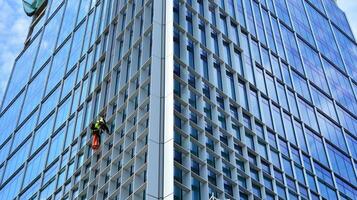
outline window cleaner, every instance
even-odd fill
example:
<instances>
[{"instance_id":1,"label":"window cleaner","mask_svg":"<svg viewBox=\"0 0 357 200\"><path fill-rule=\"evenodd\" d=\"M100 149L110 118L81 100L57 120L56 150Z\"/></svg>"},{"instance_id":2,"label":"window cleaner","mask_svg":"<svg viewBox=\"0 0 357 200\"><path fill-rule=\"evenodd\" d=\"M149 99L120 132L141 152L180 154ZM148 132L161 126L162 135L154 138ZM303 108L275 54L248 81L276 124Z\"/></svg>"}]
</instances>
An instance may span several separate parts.
<instances>
[{"instance_id":1,"label":"window cleaner","mask_svg":"<svg viewBox=\"0 0 357 200\"><path fill-rule=\"evenodd\" d=\"M109 135L109 129L106 122L103 117L100 117L96 122L91 124L92 138L92 145L91 145L93 150L96 150L100 148L101 140L101 133L103 132L107 132Z\"/></svg>"}]
</instances>

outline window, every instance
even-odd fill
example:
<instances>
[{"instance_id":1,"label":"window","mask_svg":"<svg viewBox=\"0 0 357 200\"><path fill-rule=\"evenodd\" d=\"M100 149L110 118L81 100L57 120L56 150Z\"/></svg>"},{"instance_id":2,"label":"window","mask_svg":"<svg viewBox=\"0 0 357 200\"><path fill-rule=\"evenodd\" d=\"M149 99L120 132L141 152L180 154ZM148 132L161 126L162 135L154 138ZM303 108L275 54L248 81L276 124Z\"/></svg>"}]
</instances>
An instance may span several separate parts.
<instances>
[{"instance_id":1,"label":"window","mask_svg":"<svg viewBox=\"0 0 357 200\"><path fill-rule=\"evenodd\" d=\"M220 108L224 109L225 108L224 103L224 99L219 93L216 98L217 104L218 104Z\"/></svg>"},{"instance_id":2,"label":"window","mask_svg":"<svg viewBox=\"0 0 357 200\"><path fill-rule=\"evenodd\" d=\"M232 184L225 180L224 181L224 187L225 193L229 194L229 195L233 196L233 188Z\"/></svg>"},{"instance_id":3,"label":"window","mask_svg":"<svg viewBox=\"0 0 357 200\"><path fill-rule=\"evenodd\" d=\"M356 50L356 46L353 43L348 37L335 27L333 27L334 32L343 58L345 62L346 68L352 78L353 77L355 81L357 77L355 72L354 63L357 58ZM339 11L339 9L332 9L334 10L333 13L338 13L335 11ZM338 20L338 23L335 24L338 26L342 20ZM347 30L349 26L348 24L347 24L346 25ZM343 48L345 47L350 47L348 48ZM342 17L345 18L345 16ZM347 31L344 32L347 33ZM352 36L352 35L353 34L349 35Z\"/></svg>"},{"instance_id":4,"label":"window","mask_svg":"<svg viewBox=\"0 0 357 200\"><path fill-rule=\"evenodd\" d=\"M3 111L6 106L8 106L9 102L13 100L13 99L19 92L24 86L29 79L33 63L36 57L35 53L36 54L41 34L38 34L32 41L27 48L27 50L22 53L16 61L13 70L12 74L16 74L16 76L11 76L7 86L8 88L4 97L2 105L2 110L0 111Z\"/></svg>"},{"instance_id":5,"label":"window","mask_svg":"<svg viewBox=\"0 0 357 200\"><path fill-rule=\"evenodd\" d=\"M200 175L200 167L199 163L195 161L192 159L191 160L191 171L197 174L198 175Z\"/></svg>"},{"instance_id":6,"label":"window","mask_svg":"<svg viewBox=\"0 0 357 200\"><path fill-rule=\"evenodd\" d=\"M23 169L19 171L9 182L4 185L0 191L0 196L5 199L14 199L20 190L21 188L21 184L24 173L24 171Z\"/></svg>"},{"instance_id":7,"label":"window","mask_svg":"<svg viewBox=\"0 0 357 200\"><path fill-rule=\"evenodd\" d=\"M256 85L257 87L262 93L267 94L266 92L264 75L263 70L257 66L255 67L256 71L255 70L256 74L255 72L256 81Z\"/></svg>"},{"instance_id":8,"label":"window","mask_svg":"<svg viewBox=\"0 0 357 200\"><path fill-rule=\"evenodd\" d=\"M264 28L262 18L259 7L259 4L257 2L253 2L253 6L254 12L257 28L258 35L260 42L261 42L266 45L267 44L266 41L264 30Z\"/></svg>"},{"instance_id":9,"label":"window","mask_svg":"<svg viewBox=\"0 0 357 200\"><path fill-rule=\"evenodd\" d=\"M282 74L280 68L279 62L277 57L276 56L272 56L272 62L273 70L274 74L278 79L283 80L282 78Z\"/></svg>"},{"instance_id":10,"label":"window","mask_svg":"<svg viewBox=\"0 0 357 200\"><path fill-rule=\"evenodd\" d=\"M271 161L275 166L279 168L281 167L280 162L278 151L277 153L276 151L271 149Z\"/></svg>"},{"instance_id":11,"label":"window","mask_svg":"<svg viewBox=\"0 0 357 200\"><path fill-rule=\"evenodd\" d=\"M284 22L290 26L291 25L290 23L290 19L287 6L285 1L283 0L278 0L274 2L276 3L275 4L278 17L284 21Z\"/></svg>"},{"instance_id":12,"label":"window","mask_svg":"<svg viewBox=\"0 0 357 200\"><path fill-rule=\"evenodd\" d=\"M220 14L220 20L221 24L220 25L220 30L224 33L222 34L228 35L228 29L226 20L226 16L222 14Z\"/></svg>"},{"instance_id":13,"label":"window","mask_svg":"<svg viewBox=\"0 0 357 200\"><path fill-rule=\"evenodd\" d=\"M337 116L332 100L331 100L326 96L314 87L310 87L313 89L311 90L313 99L315 105L325 113L327 114L336 121L337 121Z\"/></svg>"},{"instance_id":14,"label":"window","mask_svg":"<svg viewBox=\"0 0 357 200\"><path fill-rule=\"evenodd\" d=\"M313 158L317 159L319 161L327 166L328 165L325 150L322 141L322 139L316 135L311 131L308 129L306 129L306 135L307 141L309 145L310 152Z\"/></svg>"},{"instance_id":15,"label":"window","mask_svg":"<svg viewBox=\"0 0 357 200\"><path fill-rule=\"evenodd\" d=\"M250 100L251 106L250 104L251 111L257 118L261 119L259 103L258 96L257 92L253 90L250 90L249 95L250 93Z\"/></svg>"},{"instance_id":16,"label":"window","mask_svg":"<svg viewBox=\"0 0 357 200\"><path fill-rule=\"evenodd\" d=\"M303 154L302 153L302 157L304 165L304 166L306 169L307 170L311 172L312 172L312 166L310 160L310 159L307 155Z\"/></svg>"},{"instance_id":17,"label":"window","mask_svg":"<svg viewBox=\"0 0 357 200\"><path fill-rule=\"evenodd\" d=\"M322 166L317 163L314 162L314 166L316 174L320 179L326 182L331 185L333 185L333 182L331 173Z\"/></svg>"},{"instance_id":18,"label":"window","mask_svg":"<svg viewBox=\"0 0 357 200\"><path fill-rule=\"evenodd\" d=\"M292 146L290 146L291 156L291 157L293 160L295 162L301 165L300 157L299 152L300 151L296 148Z\"/></svg>"},{"instance_id":19,"label":"window","mask_svg":"<svg viewBox=\"0 0 357 200\"><path fill-rule=\"evenodd\" d=\"M261 47L262 59L262 64L264 68L268 71L272 73L272 71L270 59L269 53L268 49L267 49L263 47Z\"/></svg>"},{"instance_id":20,"label":"window","mask_svg":"<svg viewBox=\"0 0 357 200\"><path fill-rule=\"evenodd\" d=\"M236 96L235 91L234 81L233 74L231 72L227 71L226 70L226 75L228 83L227 85L228 89L228 93L231 98L235 100L236 100Z\"/></svg>"},{"instance_id":21,"label":"window","mask_svg":"<svg viewBox=\"0 0 357 200\"><path fill-rule=\"evenodd\" d=\"M237 25L231 21L231 27L230 25L231 29L231 33L234 34L230 37L236 45L239 45L239 34L237 26L239 25ZM232 3L233 3L232 0L228 0Z\"/></svg>"},{"instance_id":22,"label":"window","mask_svg":"<svg viewBox=\"0 0 357 200\"><path fill-rule=\"evenodd\" d=\"M252 168L250 168L250 175L252 178L253 179L257 181L259 181L259 175L258 171Z\"/></svg>"},{"instance_id":23,"label":"window","mask_svg":"<svg viewBox=\"0 0 357 200\"><path fill-rule=\"evenodd\" d=\"M357 122L356 118L352 117L351 115L341 108L342 107L337 106L337 110L340 121L343 126L356 136L357 136L357 133L354 131L357 130Z\"/></svg>"},{"instance_id":24,"label":"window","mask_svg":"<svg viewBox=\"0 0 357 200\"><path fill-rule=\"evenodd\" d=\"M214 49L214 53L218 55L216 56L219 56L219 47L217 34L214 32L212 32L211 35L212 40Z\"/></svg>"},{"instance_id":25,"label":"window","mask_svg":"<svg viewBox=\"0 0 357 200\"><path fill-rule=\"evenodd\" d=\"M337 177L336 178L337 188L341 191L346 195L352 199L356 199L357 195L354 188L353 188L343 180Z\"/></svg>"},{"instance_id":26,"label":"window","mask_svg":"<svg viewBox=\"0 0 357 200\"><path fill-rule=\"evenodd\" d=\"M241 140L241 135L239 126L235 125L237 124L232 124L232 128L234 132L234 136L238 139Z\"/></svg>"},{"instance_id":27,"label":"window","mask_svg":"<svg viewBox=\"0 0 357 200\"><path fill-rule=\"evenodd\" d=\"M45 141L52 133L53 123L54 123L54 119L53 115L45 121L41 126L39 129L37 129L34 135L33 144L32 143L31 153L35 152Z\"/></svg>"},{"instance_id":28,"label":"window","mask_svg":"<svg viewBox=\"0 0 357 200\"><path fill-rule=\"evenodd\" d=\"M276 102L278 102L277 95L275 88L276 88L275 86L273 77L269 76L271 75L266 74L265 79L266 77L266 82L268 93L270 98L274 100Z\"/></svg>"},{"instance_id":29,"label":"window","mask_svg":"<svg viewBox=\"0 0 357 200\"><path fill-rule=\"evenodd\" d=\"M55 128L55 129L59 128L68 117L71 110L71 101L72 99L70 95L60 106L59 106L56 119Z\"/></svg>"},{"instance_id":30,"label":"window","mask_svg":"<svg viewBox=\"0 0 357 200\"><path fill-rule=\"evenodd\" d=\"M346 135L347 142L350 149L350 151L352 155L355 158L353 159L357 159L357 143L356 139L355 139L351 136L350 135Z\"/></svg>"},{"instance_id":31,"label":"window","mask_svg":"<svg viewBox=\"0 0 357 200\"><path fill-rule=\"evenodd\" d=\"M299 34L299 35L303 36L305 40L307 40L310 44L314 46L315 45L312 33L308 19L304 9L304 5L303 2L299 1L287 1L287 2L289 6L293 24L294 24L295 29Z\"/></svg>"},{"instance_id":32,"label":"window","mask_svg":"<svg viewBox=\"0 0 357 200\"><path fill-rule=\"evenodd\" d=\"M261 105L263 116L263 122L272 128L273 127L272 124L272 120L269 106L269 102L266 98L262 97L261 101L262 103L262 107Z\"/></svg>"},{"instance_id":33,"label":"window","mask_svg":"<svg viewBox=\"0 0 357 200\"><path fill-rule=\"evenodd\" d=\"M188 65L194 69L195 67L195 62L194 49L193 42L190 40L188 40L187 48L188 58Z\"/></svg>"},{"instance_id":34,"label":"window","mask_svg":"<svg viewBox=\"0 0 357 200\"><path fill-rule=\"evenodd\" d=\"M303 58L303 62L305 67L306 74L309 79L317 85L323 90L327 93L329 94L327 83L320 59L317 53L309 46L299 39L299 43L301 51L301 54Z\"/></svg>"},{"instance_id":35,"label":"window","mask_svg":"<svg viewBox=\"0 0 357 200\"><path fill-rule=\"evenodd\" d=\"M61 100L65 98L72 89L74 85L76 78L77 72L77 68L76 68L69 73L71 74L68 74L64 81L63 86L61 97Z\"/></svg>"},{"instance_id":36,"label":"window","mask_svg":"<svg viewBox=\"0 0 357 200\"><path fill-rule=\"evenodd\" d=\"M227 8L229 15L235 19L236 18L235 13L234 4L233 0L228 0L228 4L227 7L229 8Z\"/></svg>"},{"instance_id":37,"label":"window","mask_svg":"<svg viewBox=\"0 0 357 200\"><path fill-rule=\"evenodd\" d=\"M47 64L36 77L32 80L27 89L26 96L24 101L24 105L22 108L22 110L19 121L21 122L27 117L40 102L42 100L42 96L45 88L46 79L48 74L49 67Z\"/></svg>"},{"instance_id":38,"label":"window","mask_svg":"<svg viewBox=\"0 0 357 200\"><path fill-rule=\"evenodd\" d=\"M254 17L252 9L251 2L250 0L244 0L244 4L246 13L245 12L248 22L247 21L248 25L248 29L250 33L251 32L254 36L256 36L256 32L254 22Z\"/></svg>"},{"instance_id":39,"label":"window","mask_svg":"<svg viewBox=\"0 0 357 200\"><path fill-rule=\"evenodd\" d=\"M331 121L322 115L318 113L318 115L317 115L320 127L321 132L323 136L324 136L330 141L342 149L346 152L347 152L347 147L344 138L341 128L340 128Z\"/></svg>"},{"instance_id":40,"label":"window","mask_svg":"<svg viewBox=\"0 0 357 200\"><path fill-rule=\"evenodd\" d=\"M52 138L49 152L48 161L47 163L49 164L52 163L53 160L57 158L60 153L62 152L64 139L65 137L65 127L64 127Z\"/></svg>"},{"instance_id":41,"label":"window","mask_svg":"<svg viewBox=\"0 0 357 200\"><path fill-rule=\"evenodd\" d=\"M238 13L238 20L241 25L246 28L245 20L244 16L243 3L242 1L244 0L237 0L236 3L237 1Z\"/></svg>"},{"instance_id":42,"label":"window","mask_svg":"<svg viewBox=\"0 0 357 200\"><path fill-rule=\"evenodd\" d=\"M279 107L277 107L274 105L272 105L272 114L274 122L274 128L277 133L282 136L285 137L285 133L282 122L280 111Z\"/></svg>"},{"instance_id":43,"label":"window","mask_svg":"<svg viewBox=\"0 0 357 200\"><path fill-rule=\"evenodd\" d=\"M62 20L62 24L58 42L62 42L70 33L73 30L76 19L78 8L80 1L68 1L66 5L66 8L64 14L64 19Z\"/></svg>"},{"instance_id":44,"label":"window","mask_svg":"<svg viewBox=\"0 0 357 200\"><path fill-rule=\"evenodd\" d=\"M272 28L270 24L270 18L268 13L269 12L264 9L262 9L262 14L264 23L264 27L266 31L267 35L268 45L270 49L276 53L277 53L276 48L274 41L274 34ZM273 9L270 9L270 11L273 11ZM270 2L272 1L267 1Z\"/></svg>"},{"instance_id":45,"label":"window","mask_svg":"<svg viewBox=\"0 0 357 200\"><path fill-rule=\"evenodd\" d=\"M232 62L230 48L229 43L225 41L223 41L223 45L225 52L225 57L224 59L226 63L228 63L229 66L232 66Z\"/></svg>"},{"instance_id":46,"label":"window","mask_svg":"<svg viewBox=\"0 0 357 200\"><path fill-rule=\"evenodd\" d=\"M0 149L0 163L4 163L2 162L5 161L8 155L10 149L11 143L10 141L7 141L7 143L2 145L2 147Z\"/></svg>"},{"instance_id":47,"label":"window","mask_svg":"<svg viewBox=\"0 0 357 200\"><path fill-rule=\"evenodd\" d=\"M188 10L187 10L186 14L187 28L188 32L192 35L193 35L193 31L192 16L192 12Z\"/></svg>"},{"instance_id":48,"label":"window","mask_svg":"<svg viewBox=\"0 0 357 200\"><path fill-rule=\"evenodd\" d=\"M259 141L257 146L257 150L260 155L264 158L266 159L268 158L267 156L267 152L266 145L263 143Z\"/></svg>"},{"instance_id":49,"label":"window","mask_svg":"<svg viewBox=\"0 0 357 200\"><path fill-rule=\"evenodd\" d=\"M34 183L32 183L30 187L27 189L26 189L24 193L22 193L19 199L22 200L30 199L33 198L37 198L37 194L34 194L40 189L41 185L41 179L37 179Z\"/></svg>"},{"instance_id":50,"label":"window","mask_svg":"<svg viewBox=\"0 0 357 200\"><path fill-rule=\"evenodd\" d=\"M336 193L331 187L320 181L318 181L321 195L325 198L328 199L337 199L337 195Z\"/></svg>"},{"instance_id":51,"label":"window","mask_svg":"<svg viewBox=\"0 0 357 200\"><path fill-rule=\"evenodd\" d=\"M283 73L284 81L288 86L292 88L292 81L290 76L289 67L284 63L282 63L282 69Z\"/></svg>"},{"instance_id":52,"label":"window","mask_svg":"<svg viewBox=\"0 0 357 200\"><path fill-rule=\"evenodd\" d=\"M301 183L306 184L305 181L304 176L303 169L295 164L294 167L295 165L295 171L296 179Z\"/></svg>"},{"instance_id":53,"label":"window","mask_svg":"<svg viewBox=\"0 0 357 200\"><path fill-rule=\"evenodd\" d=\"M259 63L259 64L263 64L262 63L260 55L260 52L258 42L254 40L251 40L251 50L252 54L253 62L255 61Z\"/></svg>"},{"instance_id":54,"label":"window","mask_svg":"<svg viewBox=\"0 0 357 200\"><path fill-rule=\"evenodd\" d=\"M226 129L226 120L225 116L222 112L218 112L218 120L221 128Z\"/></svg>"},{"instance_id":55,"label":"window","mask_svg":"<svg viewBox=\"0 0 357 200\"><path fill-rule=\"evenodd\" d=\"M215 75L216 87L220 89L221 90L223 90L222 81L221 68L219 64L215 62L214 65L215 73L214 73Z\"/></svg>"},{"instance_id":56,"label":"window","mask_svg":"<svg viewBox=\"0 0 357 200\"><path fill-rule=\"evenodd\" d=\"M63 6L62 6L59 11L56 12L55 16L52 17L45 27L41 42L39 48L35 65L32 74L36 73L41 66L46 62L52 53L56 44L57 35L60 27L59 25L61 21L63 12Z\"/></svg>"},{"instance_id":57,"label":"window","mask_svg":"<svg viewBox=\"0 0 357 200\"><path fill-rule=\"evenodd\" d=\"M39 120L40 122L54 109L58 102L60 94L60 87L57 87L50 95L45 101L42 105L40 114L40 118Z\"/></svg>"},{"instance_id":58,"label":"window","mask_svg":"<svg viewBox=\"0 0 357 200\"><path fill-rule=\"evenodd\" d=\"M272 191L273 191L273 184L271 179L265 176L264 177L264 186Z\"/></svg>"},{"instance_id":59,"label":"window","mask_svg":"<svg viewBox=\"0 0 357 200\"><path fill-rule=\"evenodd\" d=\"M53 178L41 191L40 194L40 198L43 199L47 199L52 193L55 189L55 185L56 183Z\"/></svg>"},{"instance_id":60,"label":"window","mask_svg":"<svg viewBox=\"0 0 357 200\"><path fill-rule=\"evenodd\" d=\"M284 108L284 109L289 110L287 99L286 92L285 94L285 89L283 85L281 83L277 82L277 89L279 100L280 105Z\"/></svg>"},{"instance_id":61,"label":"window","mask_svg":"<svg viewBox=\"0 0 357 200\"><path fill-rule=\"evenodd\" d=\"M356 185L356 175L354 172L351 160L346 156L330 145L327 145L327 148L331 162L332 165L332 169L338 174L343 177L351 183L351 184Z\"/></svg>"},{"instance_id":62,"label":"window","mask_svg":"<svg viewBox=\"0 0 357 200\"><path fill-rule=\"evenodd\" d=\"M306 7L314 34L316 38L315 38L320 51L338 66L343 66L341 57L340 56L337 45L334 39L334 36L329 24L328 20L322 15L309 5L306 5ZM319 33L325 33L323 34L317 34Z\"/></svg>"},{"instance_id":63,"label":"window","mask_svg":"<svg viewBox=\"0 0 357 200\"><path fill-rule=\"evenodd\" d=\"M258 197L261 198L261 191L260 187L254 184L252 185L253 189L253 194Z\"/></svg>"},{"instance_id":64,"label":"window","mask_svg":"<svg viewBox=\"0 0 357 200\"><path fill-rule=\"evenodd\" d=\"M252 129L251 121L250 116L244 113L243 114L243 125L250 129Z\"/></svg>"},{"instance_id":65,"label":"window","mask_svg":"<svg viewBox=\"0 0 357 200\"><path fill-rule=\"evenodd\" d=\"M300 113L303 120L306 124L315 130L318 130L317 125L316 117L312 106L311 106L301 99L299 97L298 101L299 103Z\"/></svg>"},{"instance_id":66,"label":"window","mask_svg":"<svg viewBox=\"0 0 357 200\"><path fill-rule=\"evenodd\" d=\"M200 22L198 25L198 27L200 31L201 43L206 46L206 35L205 24L201 19Z\"/></svg>"},{"instance_id":67,"label":"window","mask_svg":"<svg viewBox=\"0 0 357 200\"><path fill-rule=\"evenodd\" d=\"M235 49L234 50L234 57L233 55L234 64L233 68L235 69L238 74L243 75L243 68L242 63L241 52L239 50Z\"/></svg>"},{"instance_id":68,"label":"window","mask_svg":"<svg viewBox=\"0 0 357 200\"><path fill-rule=\"evenodd\" d=\"M280 31L279 24L276 18L272 17L271 19L272 25L274 31L274 35L277 45L278 52L279 56L286 60L286 58L284 50L282 38L280 34ZM278 0L280 1L282 0Z\"/></svg>"},{"instance_id":69,"label":"window","mask_svg":"<svg viewBox=\"0 0 357 200\"><path fill-rule=\"evenodd\" d=\"M283 25L282 26L282 32L283 38L287 53L287 58L289 62L292 66L293 67L301 73L304 74L304 73L301 60L300 61L300 56L295 38L294 34L288 29ZM284 11L288 11L287 9ZM281 1L283 0L278 0Z\"/></svg>"},{"instance_id":70,"label":"window","mask_svg":"<svg viewBox=\"0 0 357 200\"><path fill-rule=\"evenodd\" d=\"M268 139L268 143L272 146L276 148L277 148L277 144L276 140L275 135L274 133L268 130L267 132L268 134L267 135Z\"/></svg>"},{"instance_id":71,"label":"window","mask_svg":"<svg viewBox=\"0 0 357 200\"><path fill-rule=\"evenodd\" d=\"M48 149L48 145L47 145L41 149L28 163L26 170L26 173L23 185L26 186L37 176L41 173L45 166L46 160L47 151Z\"/></svg>"},{"instance_id":72,"label":"window","mask_svg":"<svg viewBox=\"0 0 357 200\"><path fill-rule=\"evenodd\" d=\"M230 178L231 178L231 169L228 165L223 162L222 163L222 171L224 174L226 176Z\"/></svg>"},{"instance_id":73,"label":"window","mask_svg":"<svg viewBox=\"0 0 357 200\"><path fill-rule=\"evenodd\" d=\"M287 156L289 156L288 143L280 138L279 136L278 139L278 140L281 153Z\"/></svg>"},{"instance_id":74,"label":"window","mask_svg":"<svg viewBox=\"0 0 357 200\"><path fill-rule=\"evenodd\" d=\"M34 129L37 121L38 112L34 112L27 121L19 128L14 136L13 143L11 150L12 153L26 138L27 138ZM7 155L11 142L6 142L8 143L4 145L0 151L0 155L2 155L0 158L0 163L2 163L3 159L1 158L7 156Z\"/></svg>"},{"instance_id":75,"label":"window","mask_svg":"<svg viewBox=\"0 0 357 200\"><path fill-rule=\"evenodd\" d=\"M293 92L289 90L287 90L288 101L290 106L290 110L295 116L299 118L299 116L297 104L295 96Z\"/></svg>"},{"instance_id":76,"label":"window","mask_svg":"<svg viewBox=\"0 0 357 200\"><path fill-rule=\"evenodd\" d=\"M283 122L285 130L285 134L288 140L292 143L296 145L297 143L296 144L295 134L294 132L292 123L291 118L289 115L284 112L283 113Z\"/></svg>"},{"instance_id":77,"label":"window","mask_svg":"<svg viewBox=\"0 0 357 200\"><path fill-rule=\"evenodd\" d=\"M203 1L201 0L197 0L197 1L199 5L199 10L200 14L204 16L204 8Z\"/></svg>"},{"instance_id":78,"label":"window","mask_svg":"<svg viewBox=\"0 0 357 200\"><path fill-rule=\"evenodd\" d=\"M196 178L192 178L191 186L192 192L192 199L197 200L201 199L200 190L200 180L199 182Z\"/></svg>"},{"instance_id":79,"label":"window","mask_svg":"<svg viewBox=\"0 0 357 200\"><path fill-rule=\"evenodd\" d=\"M356 114L357 112L357 100L354 98L352 86L351 86L350 82L347 77L338 70L328 62L324 59L323 62L325 67L326 75L328 82L329 82L332 95L335 99L345 107L349 109L352 112Z\"/></svg>"},{"instance_id":80,"label":"window","mask_svg":"<svg viewBox=\"0 0 357 200\"><path fill-rule=\"evenodd\" d=\"M292 71L292 79L294 83L294 87L297 92L298 93L303 96L306 100L311 101L310 95L309 93L309 89L307 83L308 82L294 71Z\"/></svg>"},{"instance_id":81,"label":"window","mask_svg":"<svg viewBox=\"0 0 357 200\"><path fill-rule=\"evenodd\" d=\"M247 104L247 95L245 86L244 82L243 82L239 80L238 85L239 93L238 97L239 95L239 102L242 107L246 109L247 109L248 105Z\"/></svg>"},{"instance_id":82,"label":"window","mask_svg":"<svg viewBox=\"0 0 357 200\"><path fill-rule=\"evenodd\" d=\"M282 187L280 184L277 184L277 192L279 197L283 199L286 199L286 193L283 185Z\"/></svg>"},{"instance_id":83,"label":"window","mask_svg":"<svg viewBox=\"0 0 357 200\"><path fill-rule=\"evenodd\" d=\"M27 155L28 155L31 142L30 140L27 140L25 144L21 145L20 149L15 153L8 159L7 164L4 171L3 179L4 181L8 179L23 163L27 157ZM18 176L20 176L19 174Z\"/></svg>"}]
</instances>

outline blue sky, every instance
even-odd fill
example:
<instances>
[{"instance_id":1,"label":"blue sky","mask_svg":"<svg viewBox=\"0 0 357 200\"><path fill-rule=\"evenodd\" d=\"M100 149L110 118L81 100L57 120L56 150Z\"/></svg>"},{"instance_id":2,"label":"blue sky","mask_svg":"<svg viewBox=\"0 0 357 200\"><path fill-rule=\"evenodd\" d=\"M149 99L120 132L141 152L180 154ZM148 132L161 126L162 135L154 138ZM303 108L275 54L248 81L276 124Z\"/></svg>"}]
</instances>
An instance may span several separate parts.
<instances>
[{"instance_id":1,"label":"blue sky","mask_svg":"<svg viewBox=\"0 0 357 200\"><path fill-rule=\"evenodd\" d=\"M25 40L29 24L30 24L30 18L25 15L22 8L21 0L0 0L0 76L0 100L1 102L7 82L9 78L14 61L16 57L19 53L23 47L23 43ZM339 5L346 13L354 33L357 37L357 0L337 0Z\"/></svg>"}]
</instances>

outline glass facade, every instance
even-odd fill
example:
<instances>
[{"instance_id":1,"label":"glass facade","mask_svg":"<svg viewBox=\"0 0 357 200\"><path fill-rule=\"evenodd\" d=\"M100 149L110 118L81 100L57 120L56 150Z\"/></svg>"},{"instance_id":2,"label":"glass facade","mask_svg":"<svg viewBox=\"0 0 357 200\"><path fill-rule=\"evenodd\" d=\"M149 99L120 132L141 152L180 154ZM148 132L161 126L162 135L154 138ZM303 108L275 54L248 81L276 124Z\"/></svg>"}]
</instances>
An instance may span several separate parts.
<instances>
[{"instance_id":1,"label":"glass facade","mask_svg":"<svg viewBox=\"0 0 357 200\"><path fill-rule=\"evenodd\" d=\"M150 187L145 185L148 168L153 168L147 163L149 136L149 119L151 84L151 66L154 60L150 54L158 45L152 45L153 21L153 0L137 0L128 2L124 0L49 0L44 10L36 14L30 27L29 34L23 51L16 60L6 93L1 105L0 125L0 199L105 199L109 198L114 199L143 199ZM106 115L112 135L103 134L102 151L93 153L90 147L91 134L87 126L97 118L99 114Z\"/></svg>"},{"instance_id":2,"label":"glass facade","mask_svg":"<svg viewBox=\"0 0 357 200\"><path fill-rule=\"evenodd\" d=\"M16 60L0 110L0 198L9 199L196 199L208 199L213 196L219 199L336 199L357 200L357 45L344 13L337 6L334 0L172 0L168 1L150 0L49 0L45 9L34 17L24 49ZM94 152L90 149L91 134L88 126L101 115L105 115L112 134L103 134L101 150Z\"/></svg>"},{"instance_id":3,"label":"glass facade","mask_svg":"<svg viewBox=\"0 0 357 200\"><path fill-rule=\"evenodd\" d=\"M357 161L354 152L356 141L356 82L357 48L355 40L344 14L333 0L223 0L214 1L193 0L174 0L174 70L175 160L174 165L175 171L174 195L175 199L207 199L212 196L222 199L357 199L356 168ZM188 42L191 50L184 48Z\"/></svg>"}]
</instances>

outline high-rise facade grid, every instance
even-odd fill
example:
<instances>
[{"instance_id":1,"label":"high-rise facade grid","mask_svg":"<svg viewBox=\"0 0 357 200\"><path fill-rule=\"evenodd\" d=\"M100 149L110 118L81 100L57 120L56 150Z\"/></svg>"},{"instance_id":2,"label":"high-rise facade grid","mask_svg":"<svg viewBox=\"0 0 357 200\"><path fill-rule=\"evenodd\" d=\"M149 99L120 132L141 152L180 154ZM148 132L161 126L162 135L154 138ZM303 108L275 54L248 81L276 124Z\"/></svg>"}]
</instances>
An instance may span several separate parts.
<instances>
[{"instance_id":1,"label":"high-rise facade grid","mask_svg":"<svg viewBox=\"0 0 357 200\"><path fill-rule=\"evenodd\" d=\"M49 0L44 7L34 16L23 51L16 60L0 110L0 199L208 199L212 197L219 199L357 199L357 69L357 46L346 17L333 0L112 0ZM105 116L112 134L103 134L101 148L95 152L90 148L91 132L88 127L100 115Z\"/></svg>"}]
</instances>

